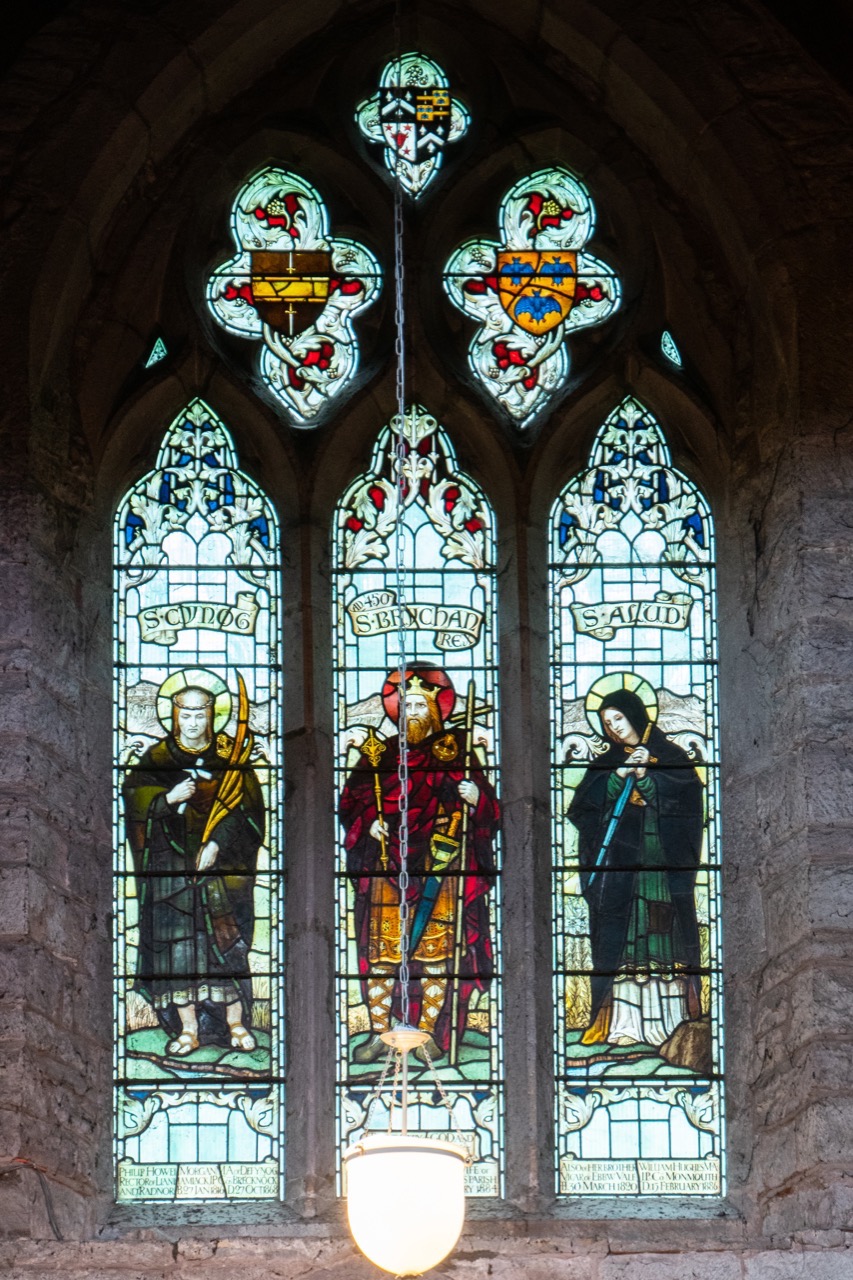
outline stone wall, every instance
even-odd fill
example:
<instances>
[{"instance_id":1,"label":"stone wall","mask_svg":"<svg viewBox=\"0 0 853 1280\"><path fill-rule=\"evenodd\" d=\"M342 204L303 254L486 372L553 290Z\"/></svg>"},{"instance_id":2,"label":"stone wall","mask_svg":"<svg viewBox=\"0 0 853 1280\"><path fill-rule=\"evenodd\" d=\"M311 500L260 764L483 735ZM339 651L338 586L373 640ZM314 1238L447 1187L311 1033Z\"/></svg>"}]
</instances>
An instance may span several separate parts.
<instances>
[{"instance_id":1,"label":"stone wall","mask_svg":"<svg viewBox=\"0 0 853 1280\"><path fill-rule=\"evenodd\" d=\"M850 203L849 100L757 3L741 1L413 4L406 35L454 59L479 116L467 150L448 160L444 186L410 226L411 387L449 429L461 460L493 499L502 533L502 646L507 774L507 932L508 1202L475 1207L447 1274L581 1280L837 1280L852 1275L853 1061L851 695L844 679L853 624L853 452L846 362L851 328L843 274ZM391 234L387 191L342 122L389 38L390 7L371 1L280 5L268 0L109 5L83 0L32 38L2 84L2 423L0 887L0 1220L0 1263L14 1276L160 1277L371 1274L347 1238L332 1184L332 1070L330 716L326 534L331 507L393 409L390 296L359 327L367 359L360 389L319 432L290 433L254 390L249 351L223 346L195 305L201 279L223 246L230 195L249 167L270 159L306 167L335 207L339 228L383 251ZM234 431L244 467L261 478L285 517L288 668L289 1031L293 1058L287 1205L257 1209L115 1209L110 1200L110 514L124 487L150 465L166 423L193 394L204 395ZM719 524L730 1196L709 1208L674 1202L553 1206L551 1164L547 729L531 745L524 730L546 707L545 517L558 487L583 464L594 429L628 390L646 401L666 427L676 463L707 490ZM603 337L577 341L576 376L565 399L528 441L496 423L465 372L466 331L442 302L430 268L467 235L488 234L499 195L524 167L558 161L580 169L597 197L600 243L626 280L626 306ZM690 363L685 378L666 372L654 351L662 327L671 328ZM169 336L171 360L146 379L137 368L155 325ZM62 1242L54 1238L38 1173L41 1169Z\"/></svg>"}]
</instances>

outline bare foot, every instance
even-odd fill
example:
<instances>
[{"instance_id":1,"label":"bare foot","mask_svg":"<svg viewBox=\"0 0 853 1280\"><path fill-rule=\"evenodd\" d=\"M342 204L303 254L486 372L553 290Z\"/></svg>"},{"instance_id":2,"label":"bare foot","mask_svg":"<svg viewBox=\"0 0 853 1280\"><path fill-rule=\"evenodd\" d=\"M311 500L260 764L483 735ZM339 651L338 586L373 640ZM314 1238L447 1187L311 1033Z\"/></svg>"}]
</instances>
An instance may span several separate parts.
<instances>
[{"instance_id":1,"label":"bare foot","mask_svg":"<svg viewBox=\"0 0 853 1280\"><path fill-rule=\"evenodd\" d=\"M231 1040L231 1046L240 1050L248 1052L255 1049L257 1043L255 1038L241 1023L237 1023L230 1026Z\"/></svg>"},{"instance_id":2,"label":"bare foot","mask_svg":"<svg viewBox=\"0 0 853 1280\"><path fill-rule=\"evenodd\" d=\"M191 1033L184 1031L174 1040L169 1043L167 1047L167 1051L168 1055L181 1057L186 1056L199 1047L199 1041L197 1037Z\"/></svg>"}]
</instances>

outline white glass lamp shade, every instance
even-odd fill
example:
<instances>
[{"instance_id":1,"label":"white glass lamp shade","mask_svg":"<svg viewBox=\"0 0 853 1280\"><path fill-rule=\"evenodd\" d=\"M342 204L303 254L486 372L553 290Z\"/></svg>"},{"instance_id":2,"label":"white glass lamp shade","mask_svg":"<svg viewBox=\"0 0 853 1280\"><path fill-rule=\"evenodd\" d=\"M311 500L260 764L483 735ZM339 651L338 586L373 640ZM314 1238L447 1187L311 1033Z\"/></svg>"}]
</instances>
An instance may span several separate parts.
<instances>
[{"instance_id":1,"label":"white glass lamp shade","mask_svg":"<svg viewBox=\"0 0 853 1280\"><path fill-rule=\"evenodd\" d=\"M465 1210L464 1179L466 1152L461 1146L404 1134L382 1134L367 1136L345 1151L348 1219L353 1238L362 1252L377 1266L397 1276L418 1276L439 1264L455 1246L463 1228Z\"/></svg>"}]
</instances>

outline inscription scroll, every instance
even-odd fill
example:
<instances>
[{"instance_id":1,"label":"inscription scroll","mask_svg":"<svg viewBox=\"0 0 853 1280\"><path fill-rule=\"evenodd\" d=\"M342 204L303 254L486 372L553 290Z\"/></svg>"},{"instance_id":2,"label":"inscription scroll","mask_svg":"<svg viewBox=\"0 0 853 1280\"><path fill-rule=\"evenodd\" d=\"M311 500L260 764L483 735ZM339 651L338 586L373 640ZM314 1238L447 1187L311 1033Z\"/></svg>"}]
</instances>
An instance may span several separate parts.
<instances>
[{"instance_id":1,"label":"inscription scroll","mask_svg":"<svg viewBox=\"0 0 853 1280\"><path fill-rule=\"evenodd\" d=\"M578 603L570 606L574 621L576 633L592 635L596 639L606 641L612 639L619 628L651 627L672 630L682 630L687 627L694 599L688 593L658 591L651 600L618 600L595 603Z\"/></svg>"},{"instance_id":2,"label":"inscription scroll","mask_svg":"<svg viewBox=\"0 0 853 1280\"><path fill-rule=\"evenodd\" d=\"M275 1198L278 1194L278 1171L276 1162L271 1158L259 1163L238 1163L224 1164L220 1166L226 1192L230 1198L252 1199L257 1198Z\"/></svg>"},{"instance_id":3,"label":"inscription scroll","mask_svg":"<svg viewBox=\"0 0 853 1280\"><path fill-rule=\"evenodd\" d=\"M220 1166L216 1164L187 1163L179 1166L177 1193L177 1199L203 1199L224 1198L226 1194Z\"/></svg>"},{"instance_id":4,"label":"inscription scroll","mask_svg":"<svg viewBox=\"0 0 853 1280\"><path fill-rule=\"evenodd\" d=\"M275 1198L278 1193L278 1171L275 1160L269 1159L256 1163L224 1163L220 1164L182 1163L138 1164L126 1158L118 1163L118 1196L120 1200L172 1199L240 1199Z\"/></svg>"},{"instance_id":5,"label":"inscription scroll","mask_svg":"<svg viewBox=\"0 0 853 1280\"><path fill-rule=\"evenodd\" d=\"M464 1188L466 1196L478 1196L497 1197L500 1193L499 1170L497 1161L493 1159L485 1159L467 1167L465 1171Z\"/></svg>"},{"instance_id":6,"label":"inscription scroll","mask_svg":"<svg viewBox=\"0 0 853 1280\"><path fill-rule=\"evenodd\" d=\"M209 630L249 636L253 635L260 607L254 592L238 592L234 605L223 602L183 601L145 608L137 615L143 642L170 646L176 643L179 632L183 630Z\"/></svg>"},{"instance_id":7,"label":"inscription scroll","mask_svg":"<svg viewBox=\"0 0 853 1280\"><path fill-rule=\"evenodd\" d=\"M408 602L402 606L398 604L396 592L392 590L379 590L365 593L356 598L347 608L355 635L359 637L375 636L399 630L401 623L405 630L425 630L434 632L436 646L442 650L456 650L473 647L477 643L483 621L483 612L469 606Z\"/></svg>"},{"instance_id":8,"label":"inscription scroll","mask_svg":"<svg viewBox=\"0 0 853 1280\"><path fill-rule=\"evenodd\" d=\"M648 1194L719 1195L721 1190L721 1175L719 1158L714 1156L699 1160L641 1160L637 1161L641 1192Z\"/></svg>"}]
</instances>

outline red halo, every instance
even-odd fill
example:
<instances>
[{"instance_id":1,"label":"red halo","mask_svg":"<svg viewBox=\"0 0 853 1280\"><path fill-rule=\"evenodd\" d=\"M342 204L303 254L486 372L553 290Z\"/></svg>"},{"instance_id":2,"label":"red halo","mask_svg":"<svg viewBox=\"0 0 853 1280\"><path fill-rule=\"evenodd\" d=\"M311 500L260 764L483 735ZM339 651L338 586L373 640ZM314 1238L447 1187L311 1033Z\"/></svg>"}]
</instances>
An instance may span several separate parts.
<instances>
[{"instance_id":1,"label":"red halo","mask_svg":"<svg viewBox=\"0 0 853 1280\"><path fill-rule=\"evenodd\" d=\"M425 664L415 664L406 667L406 684L413 675L417 675L425 684L438 689L437 702L442 719L445 723L453 711L456 699L455 689L446 672L439 668L432 668ZM398 693L400 678L400 670L396 669L388 673L382 689L382 699L387 715L396 724L399 717Z\"/></svg>"}]
</instances>

